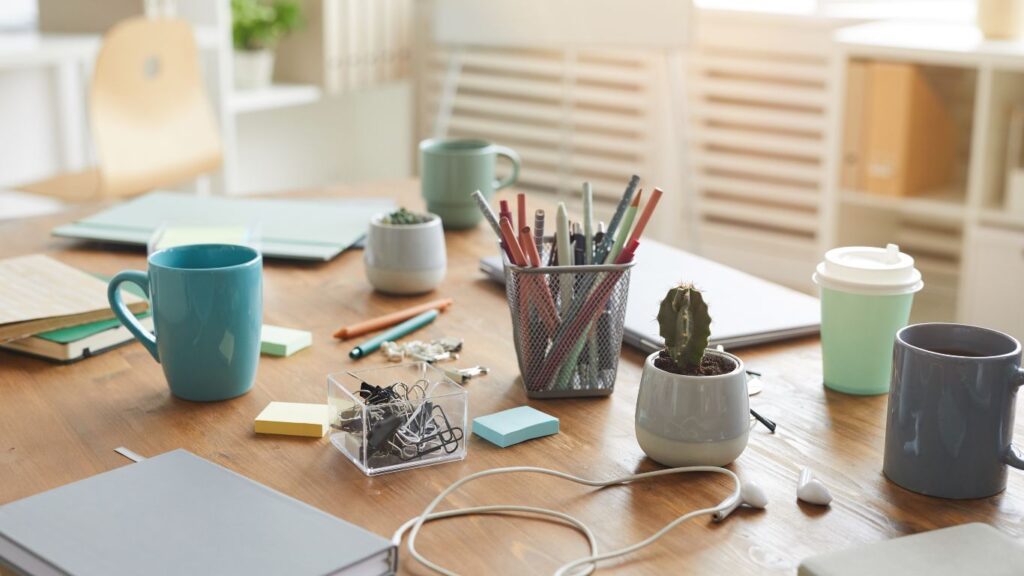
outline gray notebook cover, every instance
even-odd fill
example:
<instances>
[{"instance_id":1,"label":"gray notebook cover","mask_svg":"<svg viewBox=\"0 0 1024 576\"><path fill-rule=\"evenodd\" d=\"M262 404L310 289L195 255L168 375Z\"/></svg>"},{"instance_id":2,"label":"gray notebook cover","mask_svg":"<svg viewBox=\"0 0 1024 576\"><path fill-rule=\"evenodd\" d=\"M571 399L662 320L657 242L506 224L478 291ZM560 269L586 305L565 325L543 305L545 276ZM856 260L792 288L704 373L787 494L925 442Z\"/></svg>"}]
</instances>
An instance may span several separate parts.
<instances>
[{"instance_id":1,"label":"gray notebook cover","mask_svg":"<svg viewBox=\"0 0 1024 576\"><path fill-rule=\"evenodd\" d=\"M73 223L57 227L52 233L56 236L145 246L160 226L243 226L257 228L261 251L265 256L291 259L328 260L357 243L366 235L370 219L376 214L394 209L394 201L384 198L342 199L320 198L298 199L279 199L200 196L170 192L152 192L141 197L118 204L104 211Z\"/></svg>"},{"instance_id":2,"label":"gray notebook cover","mask_svg":"<svg viewBox=\"0 0 1024 576\"><path fill-rule=\"evenodd\" d=\"M710 346L722 345L729 348L759 344L818 333L820 324L820 304L818 299L707 259L652 240L644 239L636 253L636 264L631 272L623 342L648 354L664 348L664 340L660 335L656 315L658 304L669 288L681 282L692 282L703 292L713 319ZM504 271L501 257L497 256L481 259L480 267L491 279L504 284Z\"/></svg>"},{"instance_id":3,"label":"gray notebook cover","mask_svg":"<svg viewBox=\"0 0 1024 576\"><path fill-rule=\"evenodd\" d=\"M123 576L201 575L265 575L390 574L397 568L397 553L389 541L183 450L177 450L14 502L0 506L0 557L27 573Z\"/></svg>"},{"instance_id":4,"label":"gray notebook cover","mask_svg":"<svg viewBox=\"0 0 1024 576\"><path fill-rule=\"evenodd\" d=\"M971 523L855 547L806 559L800 564L798 576L899 576L910 575L945 576L962 576L976 574L990 576L1016 576L1024 573L1024 546L987 524Z\"/></svg>"}]
</instances>

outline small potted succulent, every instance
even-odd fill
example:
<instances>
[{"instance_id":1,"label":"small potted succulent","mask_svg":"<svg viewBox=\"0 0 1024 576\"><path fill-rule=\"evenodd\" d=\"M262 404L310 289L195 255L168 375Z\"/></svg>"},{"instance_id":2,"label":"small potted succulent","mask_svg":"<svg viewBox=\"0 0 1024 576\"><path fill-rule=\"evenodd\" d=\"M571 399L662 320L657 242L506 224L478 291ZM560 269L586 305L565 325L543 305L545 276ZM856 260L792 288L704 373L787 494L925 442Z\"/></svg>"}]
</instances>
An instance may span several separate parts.
<instances>
[{"instance_id":1,"label":"small potted succulent","mask_svg":"<svg viewBox=\"0 0 1024 576\"><path fill-rule=\"evenodd\" d=\"M276 0L272 3L264 0L232 0L232 32L234 48L234 81L236 90L252 90L264 88L270 85L274 66L274 50L278 42L301 24L301 12L297 0Z\"/></svg>"},{"instance_id":2,"label":"small potted succulent","mask_svg":"<svg viewBox=\"0 0 1024 576\"><path fill-rule=\"evenodd\" d=\"M691 285L680 285L669 290L658 311L660 334L665 339L665 348L648 356L643 367L635 418L635 429L638 442L645 453L653 459L668 466L725 465L735 460L747 446L749 427L749 405L745 370L742 361L734 355L707 347L710 332L711 318L701 292Z\"/></svg>"},{"instance_id":3,"label":"small potted succulent","mask_svg":"<svg viewBox=\"0 0 1024 576\"><path fill-rule=\"evenodd\" d=\"M368 281L380 292L403 295L424 293L435 289L444 278L446 270L446 249L441 220L437 215L429 213L415 213L402 208L390 213L378 215L371 219L364 255L364 260Z\"/></svg>"}]
</instances>

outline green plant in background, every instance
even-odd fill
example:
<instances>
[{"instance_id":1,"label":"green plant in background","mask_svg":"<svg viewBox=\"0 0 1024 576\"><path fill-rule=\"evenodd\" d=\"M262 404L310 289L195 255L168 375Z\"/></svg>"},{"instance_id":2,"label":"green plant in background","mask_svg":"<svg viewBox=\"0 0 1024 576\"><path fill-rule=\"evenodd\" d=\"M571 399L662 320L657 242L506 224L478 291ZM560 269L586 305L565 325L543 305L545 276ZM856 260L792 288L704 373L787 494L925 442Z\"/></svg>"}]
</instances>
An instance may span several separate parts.
<instances>
[{"instance_id":1,"label":"green plant in background","mask_svg":"<svg viewBox=\"0 0 1024 576\"><path fill-rule=\"evenodd\" d=\"M669 290L661 304L657 318L659 325L660 335L664 338L667 351L675 364L685 370L699 371L704 354L710 335L711 318L701 292L691 285L679 285Z\"/></svg>"},{"instance_id":2,"label":"green plant in background","mask_svg":"<svg viewBox=\"0 0 1024 576\"><path fill-rule=\"evenodd\" d=\"M260 0L232 0L232 30L234 47L239 50L250 50L273 49L279 40L303 24L299 3L295 0L277 0L272 3Z\"/></svg>"},{"instance_id":3,"label":"green plant in background","mask_svg":"<svg viewBox=\"0 0 1024 576\"><path fill-rule=\"evenodd\" d=\"M421 224L429 221L428 217L408 211L406 208L402 207L384 217L383 222L392 225L398 225Z\"/></svg>"}]
</instances>

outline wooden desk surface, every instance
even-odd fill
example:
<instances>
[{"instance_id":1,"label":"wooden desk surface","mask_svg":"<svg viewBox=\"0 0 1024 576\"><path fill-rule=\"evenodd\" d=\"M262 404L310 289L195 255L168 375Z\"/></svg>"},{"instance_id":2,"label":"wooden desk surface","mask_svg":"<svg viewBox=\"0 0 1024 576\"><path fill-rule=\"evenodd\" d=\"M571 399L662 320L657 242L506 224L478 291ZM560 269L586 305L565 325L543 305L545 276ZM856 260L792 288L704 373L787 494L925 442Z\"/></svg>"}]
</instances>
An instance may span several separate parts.
<instances>
[{"instance_id":1,"label":"wooden desk surface","mask_svg":"<svg viewBox=\"0 0 1024 576\"><path fill-rule=\"evenodd\" d=\"M485 280L477 268L478 258L494 251L492 233L482 225L477 230L447 234L449 265L447 280L436 294L406 300L374 294L363 276L361 252L349 252L329 263L266 262L265 270L265 322L313 331L314 346L289 358L262 358L254 390L237 399L207 405L171 398L159 365L136 343L73 365L61 366L0 351L0 504L128 464L111 449L122 445L149 456L181 447L386 537L422 509L444 487L469 473L498 466L535 464L599 479L658 468L635 443L633 419L642 355L624 347L615 393L608 399L528 401L520 386L503 289ZM886 397L847 397L822 388L820 353L816 338L739 351L750 367L764 373L764 392L752 398L752 406L780 424L775 436L757 426L745 452L731 468L743 478L757 479L771 500L766 511L741 510L719 525L703 518L684 524L649 549L601 567L631 574L793 574L801 559L814 553L970 521L988 522L1016 537L1024 536L1024 474L1011 469L1008 492L978 501L946 501L912 494L886 481L881 473ZM324 402L327 373L384 363L378 356L354 362L346 357L351 344L330 339L336 327L440 295L453 297L457 304L416 337L462 336L467 340L459 366L486 364L492 373L468 384L470 418L527 403L562 419L560 434L503 449L471 436L465 461L371 478L366 477L327 441L253 434L253 419L269 401ZM685 512L717 503L730 490L727 479L710 475L685 475L597 491L545 477L509 476L481 480L450 499L453 506L516 503L558 508L584 520L595 529L603 551L636 542ZM424 530L420 543L423 553L464 574L546 573L586 552L585 540L573 530L537 520L473 517L436 522ZM0 224L0 258L42 251L83 269L109 275L126 268L145 269L145 255L138 250L104 249L49 237L51 227L96 210L94 206L54 216ZM836 496L830 510L796 503L796 475L801 465L812 466ZM338 195L389 195L416 209L423 206L412 181L331 190ZM402 573L428 573L402 553Z\"/></svg>"}]
</instances>

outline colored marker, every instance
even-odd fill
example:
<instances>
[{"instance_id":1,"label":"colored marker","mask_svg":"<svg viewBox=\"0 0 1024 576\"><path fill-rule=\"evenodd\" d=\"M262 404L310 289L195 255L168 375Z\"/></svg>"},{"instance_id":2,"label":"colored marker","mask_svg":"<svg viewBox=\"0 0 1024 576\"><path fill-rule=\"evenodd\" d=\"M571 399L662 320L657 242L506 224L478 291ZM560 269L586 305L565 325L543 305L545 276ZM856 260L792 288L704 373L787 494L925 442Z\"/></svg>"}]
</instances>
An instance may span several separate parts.
<instances>
[{"instance_id":1,"label":"colored marker","mask_svg":"<svg viewBox=\"0 0 1024 576\"><path fill-rule=\"evenodd\" d=\"M432 309L414 317L362 343L351 350L348 356L353 359L359 359L377 350L385 341L392 341L405 336L425 326L433 321L439 314L438 310Z\"/></svg>"}]
</instances>

